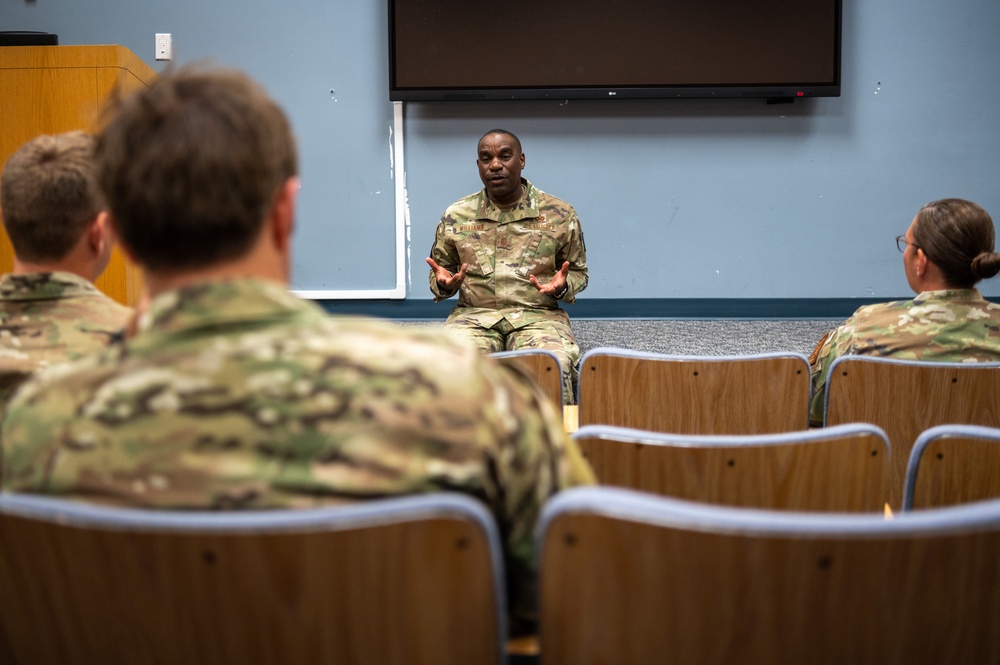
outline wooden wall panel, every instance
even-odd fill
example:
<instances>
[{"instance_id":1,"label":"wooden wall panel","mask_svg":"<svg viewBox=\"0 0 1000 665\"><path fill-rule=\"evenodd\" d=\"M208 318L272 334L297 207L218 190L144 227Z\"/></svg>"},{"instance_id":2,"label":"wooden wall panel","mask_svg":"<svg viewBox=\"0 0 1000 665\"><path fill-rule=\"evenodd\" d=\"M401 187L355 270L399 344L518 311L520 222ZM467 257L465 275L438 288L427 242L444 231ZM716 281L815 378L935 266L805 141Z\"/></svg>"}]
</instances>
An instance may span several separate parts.
<instances>
[{"instance_id":1,"label":"wooden wall panel","mask_svg":"<svg viewBox=\"0 0 1000 665\"><path fill-rule=\"evenodd\" d=\"M11 154L26 141L41 133L56 133L78 129L97 131L101 105L117 87L125 91L146 85L155 77L155 73L132 52L120 46L38 46L34 47L6 47L0 50L0 88L5 92L0 98L0 163L5 163ZM138 301L142 287L141 274L117 247L106 271L96 282L98 288L117 300L132 306ZM9 272L13 266L13 251L5 232L0 228L0 273Z\"/></svg>"}]
</instances>

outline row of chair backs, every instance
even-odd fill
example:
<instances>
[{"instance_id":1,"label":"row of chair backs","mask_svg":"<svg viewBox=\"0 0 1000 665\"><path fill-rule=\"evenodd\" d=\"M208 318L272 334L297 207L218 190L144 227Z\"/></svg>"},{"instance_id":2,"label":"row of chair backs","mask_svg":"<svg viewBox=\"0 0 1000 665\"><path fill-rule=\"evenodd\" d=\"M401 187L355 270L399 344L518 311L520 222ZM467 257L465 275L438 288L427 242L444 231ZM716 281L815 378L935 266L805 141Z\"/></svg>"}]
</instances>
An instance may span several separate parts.
<instances>
[{"instance_id":1,"label":"row of chair backs","mask_svg":"<svg viewBox=\"0 0 1000 665\"><path fill-rule=\"evenodd\" d=\"M863 356L843 356L835 361L830 369L825 408L825 426L857 422L871 423L883 429L888 436L892 450L892 473L890 483L890 506L901 508L908 460L914 444L920 434L934 426L946 424L967 424L1000 428L1000 363L953 363L927 362Z\"/></svg>"},{"instance_id":2,"label":"row of chair backs","mask_svg":"<svg viewBox=\"0 0 1000 665\"><path fill-rule=\"evenodd\" d=\"M774 353L737 356L682 356L601 347L588 351L581 361L579 379L579 426L594 424L682 434L755 434L803 430L808 427L808 406L811 393L811 383L808 361L803 355L792 353Z\"/></svg>"},{"instance_id":3,"label":"row of chair backs","mask_svg":"<svg viewBox=\"0 0 1000 665\"><path fill-rule=\"evenodd\" d=\"M681 499L734 506L805 511L864 512L881 511L888 497L891 449L886 434L873 424L857 423L812 430L768 435L680 435L604 426L587 425L571 435L590 464L600 483ZM1000 497L1000 429L965 425L938 425L921 434L910 453L904 490L903 510L938 507Z\"/></svg>"},{"instance_id":4,"label":"row of chair backs","mask_svg":"<svg viewBox=\"0 0 1000 665\"><path fill-rule=\"evenodd\" d=\"M996 554L1000 549L1000 501L898 515L891 521L875 515L856 516L752 510L693 503L610 488L569 489L548 503L539 524L540 644L542 665L585 665L590 663L700 665L740 663L780 663L901 665L915 663L1000 663L1000 571Z\"/></svg>"},{"instance_id":5,"label":"row of chair backs","mask_svg":"<svg viewBox=\"0 0 1000 665\"><path fill-rule=\"evenodd\" d=\"M885 433L870 424L852 424L817 430L759 435L680 435L592 425L583 427L572 435L593 469L600 483L696 501L750 507L791 510L852 512L883 511L887 495L889 476L889 446Z\"/></svg>"},{"instance_id":6,"label":"row of chair backs","mask_svg":"<svg viewBox=\"0 0 1000 665\"><path fill-rule=\"evenodd\" d=\"M247 663L501 663L506 632L503 569L498 530L482 503L463 495L435 494L336 507L244 513L167 512L94 506L43 497L0 494L0 663L128 663L132 664Z\"/></svg>"},{"instance_id":7,"label":"row of chair backs","mask_svg":"<svg viewBox=\"0 0 1000 665\"><path fill-rule=\"evenodd\" d=\"M557 356L550 351L542 349L527 349L523 350L496 352L489 355L505 364L516 366L520 370L535 380L544 393L561 412L563 407L562 376L561 366Z\"/></svg>"},{"instance_id":8,"label":"row of chair backs","mask_svg":"<svg viewBox=\"0 0 1000 665\"><path fill-rule=\"evenodd\" d=\"M441 494L381 500L352 506L245 513L176 512L101 507L42 497L0 494L0 663L179 663L202 662L501 663L505 622L504 579L498 531L485 507L468 496ZM601 486L565 491L548 503L539 524L542 663L661 663L797 662L828 663L1000 662L1000 570L995 563L1000 541L1000 501L883 517L755 510L700 504ZM930 431L927 442L947 438Z\"/></svg>"},{"instance_id":9,"label":"row of chair backs","mask_svg":"<svg viewBox=\"0 0 1000 665\"><path fill-rule=\"evenodd\" d=\"M676 434L746 435L806 430L808 423L808 404L811 388L808 361L799 354L779 353L738 356L680 356L602 347L589 351L582 359L579 382L579 426L600 425ZM931 427L946 424L966 424L1000 428L1000 363L943 363L863 356L842 356L832 366L826 391L825 426L868 422L886 433L891 449L887 501L895 510L902 507L908 460L916 438ZM639 478L621 483L646 488ZM591 463L604 465L595 452Z\"/></svg>"}]
</instances>

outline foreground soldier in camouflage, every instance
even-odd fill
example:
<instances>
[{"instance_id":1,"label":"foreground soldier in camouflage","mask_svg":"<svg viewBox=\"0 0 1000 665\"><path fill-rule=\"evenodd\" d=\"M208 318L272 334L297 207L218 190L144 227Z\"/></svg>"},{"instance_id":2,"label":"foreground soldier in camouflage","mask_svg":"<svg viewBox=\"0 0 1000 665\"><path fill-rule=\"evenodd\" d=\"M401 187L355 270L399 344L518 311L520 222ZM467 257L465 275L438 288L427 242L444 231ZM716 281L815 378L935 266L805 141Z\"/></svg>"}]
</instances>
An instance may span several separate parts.
<instances>
[{"instance_id":1,"label":"foreground soldier in camouflage","mask_svg":"<svg viewBox=\"0 0 1000 665\"><path fill-rule=\"evenodd\" d=\"M58 135L41 135L23 145L8 159L0 179L0 211L15 252L13 272L0 277L0 411L18 386L34 371L92 354L105 347L131 317L131 310L101 293L92 283L106 268L114 243L97 186L93 161L94 136L77 131Z\"/></svg>"},{"instance_id":2,"label":"foreground soldier in camouflage","mask_svg":"<svg viewBox=\"0 0 1000 665\"><path fill-rule=\"evenodd\" d=\"M579 220L571 205L538 189L520 176L525 160L519 139L507 130L489 130L479 142L477 165L485 188L454 203L445 212L437 228L431 253L429 283L436 302L459 293L459 300L445 324L470 336L486 352L538 348L553 351L564 369L563 402L572 403L580 353L572 332L567 313L558 306L558 301L571 302L589 284L585 245Z\"/></svg>"},{"instance_id":3,"label":"foreground soldier in camouflage","mask_svg":"<svg viewBox=\"0 0 1000 665\"><path fill-rule=\"evenodd\" d=\"M490 506L505 540L513 609L530 619L534 576L532 531L542 503L562 487L592 480L592 473L565 435L560 418L528 379L484 358L474 346L441 330L412 331L374 320L329 317L319 308L287 293L290 242L298 184L294 142L285 115L261 89L239 73L182 70L159 77L150 88L123 102L98 140L99 177L124 244L143 266L152 299L135 335L97 358L29 382L13 402L3 432L3 489L57 494L118 505L179 508L294 508L443 490L466 492Z\"/></svg>"},{"instance_id":4,"label":"foreground soldier in camouflage","mask_svg":"<svg viewBox=\"0 0 1000 665\"><path fill-rule=\"evenodd\" d=\"M985 300L974 286L981 279L995 276L1000 270L1000 256L994 250L994 225L988 213L976 204L960 199L947 199L928 203L916 216L904 236L897 237L897 246L903 254L904 269L910 286L918 295L913 300L892 302L862 307L843 325L822 338L810 358L814 391L810 411L810 422L821 426L823 419L826 383L833 360L845 354L871 355L928 361L954 362L965 361L1000 362L1000 306Z\"/></svg>"}]
</instances>

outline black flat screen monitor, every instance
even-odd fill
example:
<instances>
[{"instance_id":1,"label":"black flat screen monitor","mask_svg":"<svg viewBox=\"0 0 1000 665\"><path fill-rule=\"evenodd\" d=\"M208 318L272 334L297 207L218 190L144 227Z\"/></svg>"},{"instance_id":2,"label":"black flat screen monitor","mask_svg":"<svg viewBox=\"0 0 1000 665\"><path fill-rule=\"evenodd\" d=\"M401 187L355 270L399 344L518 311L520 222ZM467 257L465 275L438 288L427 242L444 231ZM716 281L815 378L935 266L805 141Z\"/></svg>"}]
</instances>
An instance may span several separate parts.
<instances>
[{"instance_id":1,"label":"black flat screen monitor","mask_svg":"<svg viewBox=\"0 0 1000 665\"><path fill-rule=\"evenodd\" d=\"M531 99L588 99L702 97L748 97L781 98L840 96L842 0L510 0L499 4L471 0L388 0L390 100L399 101Z\"/></svg>"},{"instance_id":2,"label":"black flat screen monitor","mask_svg":"<svg viewBox=\"0 0 1000 665\"><path fill-rule=\"evenodd\" d=\"M0 46L49 46L58 45L58 35L44 32L32 31L0 31Z\"/></svg>"}]
</instances>

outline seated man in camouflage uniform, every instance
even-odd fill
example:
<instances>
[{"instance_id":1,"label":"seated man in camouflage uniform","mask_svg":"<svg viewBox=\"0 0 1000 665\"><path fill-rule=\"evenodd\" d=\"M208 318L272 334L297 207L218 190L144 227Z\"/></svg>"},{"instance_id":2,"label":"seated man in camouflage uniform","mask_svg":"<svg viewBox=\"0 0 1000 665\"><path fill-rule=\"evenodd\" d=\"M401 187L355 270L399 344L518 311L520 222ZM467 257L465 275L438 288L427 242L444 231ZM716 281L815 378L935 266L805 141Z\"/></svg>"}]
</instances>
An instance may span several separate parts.
<instances>
[{"instance_id":1,"label":"seated man in camouflage uniform","mask_svg":"<svg viewBox=\"0 0 1000 665\"><path fill-rule=\"evenodd\" d=\"M0 211L15 254L13 272L0 277L0 412L18 385L36 370L89 355L107 346L132 315L132 310L103 295L92 283L107 265L114 242L96 183L93 161L94 136L78 131L53 136L41 135L23 145L8 160L0 177Z\"/></svg>"},{"instance_id":2,"label":"seated man in camouflage uniform","mask_svg":"<svg viewBox=\"0 0 1000 665\"><path fill-rule=\"evenodd\" d=\"M995 253L995 229L990 215L977 204L961 199L944 199L928 203L918 212L905 234L896 238L897 248L903 253L903 267L910 288L918 295L912 300L889 302L861 307L845 324L821 338L811 356L813 392L809 421L816 426L823 424L827 381L833 361L844 355L869 355L927 361L954 362L1000 362L1000 305L986 301L975 287L976 282L1000 273L1000 254Z\"/></svg>"},{"instance_id":3,"label":"seated man in camouflage uniform","mask_svg":"<svg viewBox=\"0 0 1000 665\"><path fill-rule=\"evenodd\" d=\"M515 616L531 619L533 600L533 531L542 503L561 488L592 480L594 476L563 430L560 417L528 378L484 357L475 346L440 329L410 330L375 320L330 317L319 307L287 292L291 236L299 184L295 144L284 112L256 84L237 72L183 69L158 77L149 88L121 101L97 142L98 177L122 243L144 270L151 299L134 335L94 359L35 377L14 398L2 432L4 490L50 493L127 506L218 509L304 507L444 490L465 492L481 499L494 513L504 539Z\"/></svg>"},{"instance_id":4,"label":"seated man in camouflage uniform","mask_svg":"<svg viewBox=\"0 0 1000 665\"><path fill-rule=\"evenodd\" d=\"M459 292L459 299L445 323L470 335L485 352L538 348L553 351L563 367L563 402L572 404L580 354L567 315L557 302L572 302L588 283L585 246L580 222L572 206L540 190L520 176L526 160L519 139L507 130L493 129L479 140L477 164L484 189L459 200L447 209L439 222L431 252L429 283L436 302Z\"/></svg>"}]
</instances>

